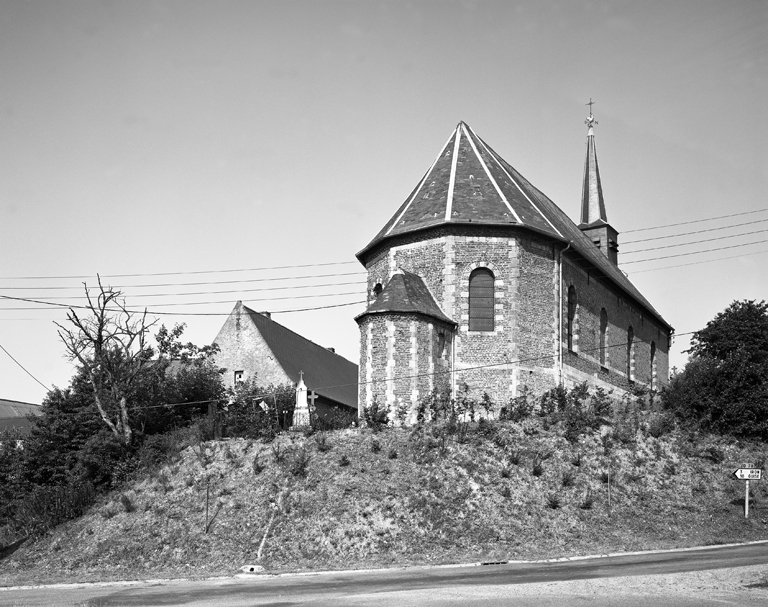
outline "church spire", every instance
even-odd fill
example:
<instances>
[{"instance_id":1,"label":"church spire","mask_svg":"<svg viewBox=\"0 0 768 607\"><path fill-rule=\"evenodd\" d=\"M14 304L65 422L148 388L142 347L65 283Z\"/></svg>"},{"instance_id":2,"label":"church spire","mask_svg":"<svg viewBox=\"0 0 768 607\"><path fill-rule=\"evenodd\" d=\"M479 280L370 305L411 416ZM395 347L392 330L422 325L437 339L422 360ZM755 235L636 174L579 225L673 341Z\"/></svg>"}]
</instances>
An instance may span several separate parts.
<instances>
[{"instance_id":1,"label":"church spire","mask_svg":"<svg viewBox=\"0 0 768 607\"><path fill-rule=\"evenodd\" d=\"M586 155L583 182L581 210L581 222L579 227L614 265L618 265L618 234L614 228L608 224L600 177L594 138L594 127L597 123L592 112L592 106L595 102L590 99L589 105L590 111L585 123L588 127L586 147Z\"/></svg>"},{"instance_id":2,"label":"church spire","mask_svg":"<svg viewBox=\"0 0 768 607\"><path fill-rule=\"evenodd\" d=\"M590 97L590 102L584 105L590 105L590 112L585 122L588 127L585 165L583 183L581 213L581 225L591 225L597 222L607 223L607 219L595 146L593 126L597 124L591 107L594 103Z\"/></svg>"}]
</instances>

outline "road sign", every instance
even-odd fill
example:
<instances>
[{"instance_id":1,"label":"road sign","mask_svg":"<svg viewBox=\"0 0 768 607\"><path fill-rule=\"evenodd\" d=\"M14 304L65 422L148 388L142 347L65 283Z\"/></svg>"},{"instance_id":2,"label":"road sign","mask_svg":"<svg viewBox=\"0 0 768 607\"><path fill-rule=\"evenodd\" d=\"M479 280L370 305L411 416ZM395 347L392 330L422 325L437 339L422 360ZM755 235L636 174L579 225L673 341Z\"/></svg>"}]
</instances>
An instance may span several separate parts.
<instances>
[{"instance_id":1,"label":"road sign","mask_svg":"<svg viewBox=\"0 0 768 607\"><path fill-rule=\"evenodd\" d=\"M761 480L761 476L762 470L759 468L739 468L733 472L734 476L738 479L743 480Z\"/></svg>"}]
</instances>

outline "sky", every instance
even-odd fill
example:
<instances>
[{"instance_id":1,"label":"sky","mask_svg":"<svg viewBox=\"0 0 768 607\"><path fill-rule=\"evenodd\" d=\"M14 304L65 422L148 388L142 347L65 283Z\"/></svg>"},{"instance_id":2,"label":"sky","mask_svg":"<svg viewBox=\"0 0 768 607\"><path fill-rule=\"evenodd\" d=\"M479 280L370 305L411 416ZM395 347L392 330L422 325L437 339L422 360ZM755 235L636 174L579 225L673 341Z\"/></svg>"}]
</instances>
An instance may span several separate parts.
<instances>
[{"instance_id":1,"label":"sky","mask_svg":"<svg viewBox=\"0 0 768 607\"><path fill-rule=\"evenodd\" d=\"M578 222L589 99L594 100L595 136L608 219L620 234L620 267L676 331L670 364L683 368L690 336L736 299L768 300L768 4L762 0L634 2L392 1L81 1L3 0L0 11L0 397L41 404L48 387L66 387L73 373L54 323L66 323L67 306L83 304L84 283L93 289L98 273L104 284L122 290L130 309L146 309L161 324L186 323L185 340L210 344L237 300L358 363L359 335L354 316L364 311L365 275L355 256L397 210L435 158L459 121L464 121L516 169Z\"/></svg>"}]
</instances>

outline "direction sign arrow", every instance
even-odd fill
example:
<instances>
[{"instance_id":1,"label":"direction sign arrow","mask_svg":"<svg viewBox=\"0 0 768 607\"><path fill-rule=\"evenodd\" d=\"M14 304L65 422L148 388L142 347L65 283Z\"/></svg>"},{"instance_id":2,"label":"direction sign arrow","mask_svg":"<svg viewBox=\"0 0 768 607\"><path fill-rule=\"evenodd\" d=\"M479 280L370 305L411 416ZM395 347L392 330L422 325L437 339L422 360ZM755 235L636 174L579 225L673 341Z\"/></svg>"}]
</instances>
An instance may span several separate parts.
<instances>
[{"instance_id":1,"label":"direction sign arrow","mask_svg":"<svg viewBox=\"0 0 768 607\"><path fill-rule=\"evenodd\" d=\"M733 472L734 476L738 479L745 480L761 480L762 469L756 468L739 468Z\"/></svg>"}]
</instances>

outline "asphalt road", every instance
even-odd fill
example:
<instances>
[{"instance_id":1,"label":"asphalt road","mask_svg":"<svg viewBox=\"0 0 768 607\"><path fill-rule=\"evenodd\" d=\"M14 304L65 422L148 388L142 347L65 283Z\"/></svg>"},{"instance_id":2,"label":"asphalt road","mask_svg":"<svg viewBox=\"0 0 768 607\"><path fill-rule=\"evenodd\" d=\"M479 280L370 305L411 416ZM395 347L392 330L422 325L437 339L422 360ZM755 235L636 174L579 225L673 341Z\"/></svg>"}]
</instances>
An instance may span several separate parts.
<instances>
[{"instance_id":1,"label":"asphalt road","mask_svg":"<svg viewBox=\"0 0 768 607\"><path fill-rule=\"evenodd\" d=\"M657 605L663 590L650 583L647 597L623 590L629 584L620 580L607 583L606 578L629 580L635 577L760 565L768 565L768 542L734 547L715 547L699 550L622 556L544 563L522 563L498 565L395 569L366 572L340 572L323 574L274 576L260 575L219 580L46 587L0 590L0 606L29 607L42 605L83 606L232 606L357 605L503 605L543 606L564 604L597 607L604 605ZM701 596L679 593L664 599L664 605L718 605L767 604L767 589L735 595ZM601 580L600 584L559 584L578 580Z\"/></svg>"}]
</instances>

